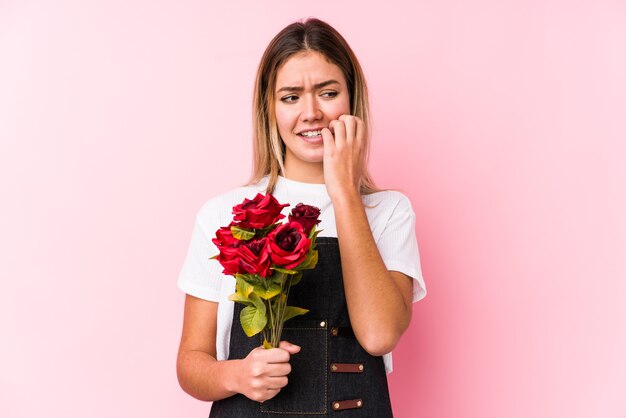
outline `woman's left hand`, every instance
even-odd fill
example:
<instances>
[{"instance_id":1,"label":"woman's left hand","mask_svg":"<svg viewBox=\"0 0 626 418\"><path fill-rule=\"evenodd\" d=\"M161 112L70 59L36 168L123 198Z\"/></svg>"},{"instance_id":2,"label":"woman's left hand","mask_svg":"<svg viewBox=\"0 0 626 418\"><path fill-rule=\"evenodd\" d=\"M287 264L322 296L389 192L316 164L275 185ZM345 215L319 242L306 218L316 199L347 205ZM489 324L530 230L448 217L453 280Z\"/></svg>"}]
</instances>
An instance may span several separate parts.
<instances>
[{"instance_id":1,"label":"woman's left hand","mask_svg":"<svg viewBox=\"0 0 626 418\"><path fill-rule=\"evenodd\" d=\"M329 196L334 199L347 193L359 193L359 182L364 168L364 151L367 132L365 124L360 118L350 115L341 115L338 119L330 122L329 127L322 130L324 150L323 164L324 168L324 179Z\"/></svg>"}]
</instances>

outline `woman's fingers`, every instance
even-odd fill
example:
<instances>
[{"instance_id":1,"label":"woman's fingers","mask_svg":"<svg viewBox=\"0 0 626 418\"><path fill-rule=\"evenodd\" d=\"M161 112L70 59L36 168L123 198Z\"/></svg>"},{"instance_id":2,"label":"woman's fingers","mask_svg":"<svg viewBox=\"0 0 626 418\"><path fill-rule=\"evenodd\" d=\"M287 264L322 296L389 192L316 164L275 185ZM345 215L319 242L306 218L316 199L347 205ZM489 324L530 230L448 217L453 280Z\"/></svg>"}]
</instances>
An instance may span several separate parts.
<instances>
[{"instance_id":1,"label":"woman's fingers","mask_svg":"<svg viewBox=\"0 0 626 418\"><path fill-rule=\"evenodd\" d=\"M351 192L358 188L359 180L362 174L365 139L367 134L365 125L360 118L350 115L342 115L329 123L329 128L321 131L324 139L324 173L326 186L331 198L346 192Z\"/></svg>"},{"instance_id":2,"label":"woman's fingers","mask_svg":"<svg viewBox=\"0 0 626 418\"><path fill-rule=\"evenodd\" d=\"M249 356L254 360L263 363L284 363L289 361L290 357L290 353L284 349L274 348L270 349L266 349L262 347L258 347L250 352Z\"/></svg>"},{"instance_id":3,"label":"woman's fingers","mask_svg":"<svg viewBox=\"0 0 626 418\"><path fill-rule=\"evenodd\" d=\"M262 403L274 397L280 392L281 388L277 388L279 389L266 389L261 392L256 393L253 397L248 397L252 400Z\"/></svg>"},{"instance_id":4,"label":"woman's fingers","mask_svg":"<svg viewBox=\"0 0 626 418\"><path fill-rule=\"evenodd\" d=\"M273 398L280 390L288 384L288 379L287 375L291 372L291 366L289 362L291 354L295 354L300 351L300 347L296 345L286 342L282 342L279 348L266 349L259 347L253 349L243 361L243 367L240 378L240 386L237 391L243 394L253 400L261 402Z\"/></svg>"},{"instance_id":5,"label":"woman's fingers","mask_svg":"<svg viewBox=\"0 0 626 418\"><path fill-rule=\"evenodd\" d=\"M321 132L323 140L324 160L327 161L334 152L335 145L334 138L329 128L323 128Z\"/></svg>"},{"instance_id":6,"label":"woman's fingers","mask_svg":"<svg viewBox=\"0 0 626 418\"><path fill-rule=\"evenodd\" d=\"M288 383L288 377L286 376L275 376L277 377L272 377L268 378L268 390L279 390L286 386Z\"/></svg>"},{"instance_id":7,"label":"woman's fingers","mask_svg":"<svg viewBox=\"0 0 626 418\"><path fill-rule=\"evenodd\" d=\"M288 363L274 363L269 365L270 367L268 368L267 375L271 377L283 377L287 375L291 372L291 365Z\"/></svg>"},{"instance_id":8,"label":"woman's fingers","mask_svg":"<svg viewBox=\"0 0 626 418\"><path fill-rule=\"evenodd\" d=\"M350 115L341 115L338 119L330 122L329 126L330 130L334 132L335 145L353 145L360 149L362 146L366 135L364 122L358 117Z\"/></svg>"},{"instance_id":9,"label":"woman's fingers","mask_svg":"<svg viewBox=\"0 0 626 418\"><path fill-rule=\"evenodd\" d=\"M301 347L297 345L291 343L287 341L280 341L279 346L279 348L283 349L287 351L291 354L293 354L298 353L301 349Z\"/></svg>"},{"instance_id":10,"label":"woman's fingers","mask_svg":"<svg viewBox=\"0 0 626 418\"><path fill-rule=\"evenodd\" d=\"M348 144L355 142L357 130L357 117L350 115L342 115L337 119L344 124L345 137Z\"/></svg>"},{"instance_id":11,"label":"woman's fingers","mask_svg":"<svg viewBox=\"0 0 626 418\"><path fill-rule=\"evenodd\" d=\"M367 134L365 124L360 118L355 118L356 127L355 134L355 138L357 142L356 142L360 150L362 150L365 140Z\"/></svg>"},{"instance_id":12,"label":"woman's fingers","mask_svg":"<svg viewBox=\"0 0 626 418\"><path fill-rule=\"evenodd\" d=\"M330 122L329 127L334 133L334 138L335 146L341 148L347 143L346 136L346 127L343 121L339 120L334 120Z\"/></svg>"},{"instance_id":13,"label":"woman's fingers","mask_svg":"<svg viewBox=\"0 0 626 418\"><path fill-rule=\"evenodd\" d=\"M341 115L338 119L330 122L328 129L323 129L322 134L324 141L324 145L325 151L330 151L333 155L336 148L341 151L345 150L350 154L357 156L362 155L364 143L365 143L366 129L364 122L360 118L350 115ZM345 156L338 158L346 158Z\"/></svg>"}]
</instances>

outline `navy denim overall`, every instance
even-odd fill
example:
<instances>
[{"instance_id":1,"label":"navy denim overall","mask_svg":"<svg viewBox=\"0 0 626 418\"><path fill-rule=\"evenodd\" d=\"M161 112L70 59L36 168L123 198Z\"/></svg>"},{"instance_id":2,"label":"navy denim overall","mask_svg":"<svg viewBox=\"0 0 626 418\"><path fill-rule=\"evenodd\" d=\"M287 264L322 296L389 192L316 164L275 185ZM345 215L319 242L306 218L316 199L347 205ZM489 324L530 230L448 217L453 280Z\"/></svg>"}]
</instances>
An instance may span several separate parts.
<instances>
[{"instance_id":1,"label":"navy denim overall","mask_svg":"<svg viewBox=\"0 0 626 418\"><path fill-rule=\"evenodd\" d=\"M341 418L382 418L393 417L392 413L383 358L371 356L363 349L355 338L350 325L344 290L339 249L337 238L318 237L316 241L319 259L315 270L304 270L302 280L290 290L288 305L310 309L307 314L291 319L284 324L282 339L301 346L301 351L291 356L290 362L292 370L288 377L288 384L273 398L263 403L253 401L240 394L213 403L210 418L272 418L299 418L329 415ZM250 351L262 344L262 337L257 336L250 338L245 335L239 321L239 314L244 305L236 303L231 334L229 359L245 358Z\"/></svg>"}]
</instances>

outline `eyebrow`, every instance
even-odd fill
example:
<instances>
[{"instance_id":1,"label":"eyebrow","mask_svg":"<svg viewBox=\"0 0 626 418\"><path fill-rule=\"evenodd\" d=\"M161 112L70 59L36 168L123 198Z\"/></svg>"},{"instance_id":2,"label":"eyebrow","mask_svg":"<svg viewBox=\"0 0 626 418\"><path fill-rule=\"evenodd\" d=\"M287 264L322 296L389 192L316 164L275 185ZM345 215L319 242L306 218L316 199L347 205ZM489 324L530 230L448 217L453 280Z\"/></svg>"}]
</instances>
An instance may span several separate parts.
<instances>
[{"instance_id":1,"label":"eyebrow","mask_svg":"<svg viewBox=\"0 0 626 418\"><path fill-rule=\"evenodd\" d=\"M298 92L304 91L304 87L300 86L284 86L286 87L282 87L276 92L279 93L283 91ZM313 86L314 89L319 89L327 86L333 84L339 84L339 82L331 79L326 81L315 84Z\"/></svg>"}]
</instances>

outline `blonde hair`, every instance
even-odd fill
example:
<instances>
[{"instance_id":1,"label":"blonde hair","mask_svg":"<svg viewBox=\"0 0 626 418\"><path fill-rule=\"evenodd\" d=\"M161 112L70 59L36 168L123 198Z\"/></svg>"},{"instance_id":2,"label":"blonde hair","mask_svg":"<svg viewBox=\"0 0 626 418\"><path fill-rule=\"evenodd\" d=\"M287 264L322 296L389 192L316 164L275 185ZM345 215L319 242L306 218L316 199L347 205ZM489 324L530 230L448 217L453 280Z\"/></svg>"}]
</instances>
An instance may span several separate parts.
<instances>
[{"instance_id":1,"label":"blonde hair","mask_svg":"<svg viewBox=\"0 0 626 418\"><path fill-rule=\"evenodd\" d=\"M276 78L278 70L291 57L299 52L308 51L319 52L331 62L339 67L345 77L350 97L351 114L360 118L367 128L368 133L365 142L365 164L359 184L360 194L369 194L379 191L369 173L367 166L369 156L370 132L370 123L367 85L360 65L355 55L345 40L336 30L326 23L316 18L312 18L292 23L279 32L270 42L263 55L257 71L253 101L253 162L252 173L248 184L256 183L269 174L269 182L265 193L273 193L279 175L284 175L284 166L285 146L279 135L274 108Z\"/></svg>"}]
</instances>

